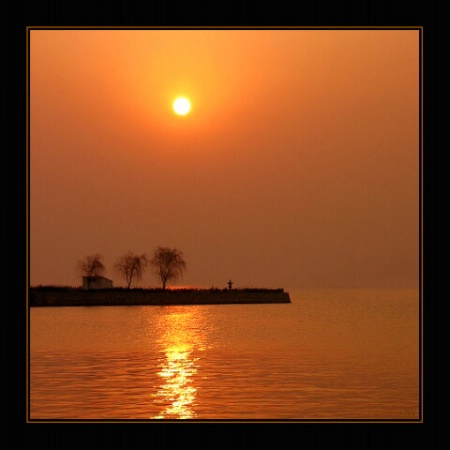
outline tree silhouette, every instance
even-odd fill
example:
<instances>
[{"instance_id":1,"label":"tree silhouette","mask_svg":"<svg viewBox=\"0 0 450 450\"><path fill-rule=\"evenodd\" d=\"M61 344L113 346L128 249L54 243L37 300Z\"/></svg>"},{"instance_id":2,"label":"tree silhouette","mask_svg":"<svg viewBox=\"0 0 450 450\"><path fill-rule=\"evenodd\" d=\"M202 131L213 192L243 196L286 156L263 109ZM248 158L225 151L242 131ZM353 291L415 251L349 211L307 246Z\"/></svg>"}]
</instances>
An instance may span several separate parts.
<instances>
[{"instance_id":1,"label":"tree silhouette","mask_svg":"<svg viewBox=\"0 0 450 450\"><path fill-rule=\"evenodd\" d=\"M133 280L141 280L144 270L148 263L148 257L144 254L140 255L136 255L129 251L128 253L119 258L114 267L117 272L125 279L125 280L129 289Z\"/></svg>"},{"instance_id":2,"label":"tree silhouette","mask_svg":"<svg viewBox=\"0 0 450 450\"><path fill-rule=\"evenodd\" d=\"M165 247L158 247L155 251L152 259L150 263L154 268L155 273L160 279L162 283L162 289L166 289L166 283L170 280L174 280L181 276L186 269L186 263L183 257L183 253L177 249L172 249Z\"/></svg>"},{"instance_id":3,"label":"tree silhouette","mask_svg":"<svg viewBox=\"0 0 450 450\"><path fill-rule=\"evenodd\" d=\"M80 274L87 277L99 276L103 274L105 270L105 266L103 262L103 255L99 253L87 256L83 259L78 261L77 267Z\"/></svg>"}]
</instances>

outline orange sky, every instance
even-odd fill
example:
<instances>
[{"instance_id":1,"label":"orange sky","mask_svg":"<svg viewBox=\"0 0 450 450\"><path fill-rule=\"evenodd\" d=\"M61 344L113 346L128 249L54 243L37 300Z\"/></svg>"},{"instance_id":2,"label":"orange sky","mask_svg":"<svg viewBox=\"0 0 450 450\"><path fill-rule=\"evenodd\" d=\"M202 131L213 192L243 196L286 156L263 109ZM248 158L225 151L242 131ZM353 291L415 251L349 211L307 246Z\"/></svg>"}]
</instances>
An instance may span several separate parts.
<instances>
[{"instance_id":1,"label":"orange sky","mask_svg":"<svg viewBox=\"0 0 450 450\"><path fill-rule=\"evenodd\" d=\"M109 277L117 287L125 284L113 270L115 260L128 251L151 254L158 245L180 248L184 253L188 268L180 284L224 287L230 277L237 287L418 287L419 213L419 30L89 30L30 30L30 284L80 285L75 269L78 260L92 253L103 253ZM170 106L177 95L188 96L193 104L190 115L176 117ZM138 286L156 286L160 283L149 271Z\"/></svg>"}]
</instances>

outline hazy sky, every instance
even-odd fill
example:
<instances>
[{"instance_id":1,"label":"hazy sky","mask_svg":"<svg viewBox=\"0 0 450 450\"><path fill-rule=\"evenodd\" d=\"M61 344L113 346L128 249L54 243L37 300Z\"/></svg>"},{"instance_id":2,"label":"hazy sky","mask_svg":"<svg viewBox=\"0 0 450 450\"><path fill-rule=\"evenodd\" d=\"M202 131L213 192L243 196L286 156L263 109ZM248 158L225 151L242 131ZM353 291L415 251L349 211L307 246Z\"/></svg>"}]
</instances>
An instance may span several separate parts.
<instances>
[{"instance_id":1,"label":"hazy sky","mask_svg":"<svg viewBox=\"0 0 450 450\"><path fill-rule=\"evenodd\" d=\"M157 246L175 247L183 251L188 268L179 284L224 287L230 277L238 287L417 287L419 272L419 30L54 30L34 29L30 31L30 227L30 284L81 285L76 273L77 260L94 253L103 253L107 269L105 274L117 287L126 285L112 269L117 258L129 251L151 255ZM181 94L190 98L193 110L185 117L174 115L172 101ZM148 270L139 286L158 286L160 281Z\"/></svg>"}]
</instances>

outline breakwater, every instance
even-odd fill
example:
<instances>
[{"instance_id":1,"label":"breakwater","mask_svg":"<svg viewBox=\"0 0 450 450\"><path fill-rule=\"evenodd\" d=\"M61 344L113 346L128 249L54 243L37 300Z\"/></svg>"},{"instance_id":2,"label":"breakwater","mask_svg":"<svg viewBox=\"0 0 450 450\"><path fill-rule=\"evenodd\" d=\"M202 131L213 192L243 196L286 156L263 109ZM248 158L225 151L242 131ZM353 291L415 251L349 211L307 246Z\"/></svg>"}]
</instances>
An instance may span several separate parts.
<instances>
[{"instance_id":1,"label":"breakwater","mask_svg":"<svg viewBox=\"0 0 450 450\"><path fill-rule=\"evenodd\" d=\"M196 305L219 304L238 304L291 303L289 293L281 289L186 289L161 290L145 289L101 289L96 290L70 289L45 289L31 288L29 292L29 306L34 307L57 306L115 306L138 305L155 305L159 306L170 305Z\"/></svg>"}]
</instances>

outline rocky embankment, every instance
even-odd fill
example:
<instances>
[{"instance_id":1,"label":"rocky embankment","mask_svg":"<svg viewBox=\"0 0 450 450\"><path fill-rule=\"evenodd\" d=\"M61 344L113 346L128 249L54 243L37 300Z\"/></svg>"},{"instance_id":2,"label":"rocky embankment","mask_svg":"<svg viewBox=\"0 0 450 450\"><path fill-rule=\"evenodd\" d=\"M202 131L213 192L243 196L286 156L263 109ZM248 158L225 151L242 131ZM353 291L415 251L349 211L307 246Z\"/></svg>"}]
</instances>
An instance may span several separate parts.
<instances>
[{"instance_id":1,"label":"rocky embankment","mask_svg":"<svg viewBox=\"0 0 450 450\"><path fill-rule=\"evenodd\" d=\"M42 288L30 288L29 295L29 306L34 307L57 306L114 306L137 305L196 305L219 304L254 304L291 303L289 293L281 289L171 289L164 290L156 289L123 289L119 288L111 289L86 290L75 288L48 289Z\"/></svg>"}]
</instances>

